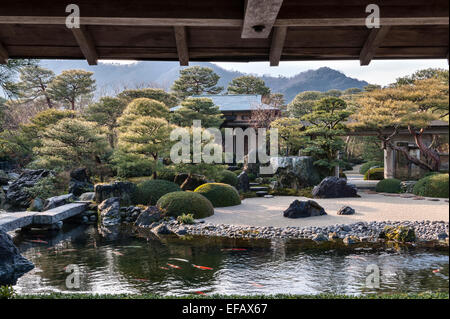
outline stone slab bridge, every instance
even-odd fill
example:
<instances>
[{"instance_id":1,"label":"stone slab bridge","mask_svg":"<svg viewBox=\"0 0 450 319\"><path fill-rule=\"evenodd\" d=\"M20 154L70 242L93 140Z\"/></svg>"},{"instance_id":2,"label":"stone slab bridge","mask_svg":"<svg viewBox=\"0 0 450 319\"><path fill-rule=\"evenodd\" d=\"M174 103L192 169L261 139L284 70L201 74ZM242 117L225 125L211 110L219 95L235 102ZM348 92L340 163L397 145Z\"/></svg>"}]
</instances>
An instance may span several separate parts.
<instances>
[{"instance_id":1,"label":"stone slab bridge","mask_svg":"<svg viewBox=\"0 0 450 319\"><path fill-rule=\"evenodd\" d=\"M42 212L32 212L26 211L22 212L6 213L0 214L0 228L7 232L21 228L34 227L47 227L79 214L86 210L88 202L76 202L61 206Z\"/></svg>"}]
</instances>

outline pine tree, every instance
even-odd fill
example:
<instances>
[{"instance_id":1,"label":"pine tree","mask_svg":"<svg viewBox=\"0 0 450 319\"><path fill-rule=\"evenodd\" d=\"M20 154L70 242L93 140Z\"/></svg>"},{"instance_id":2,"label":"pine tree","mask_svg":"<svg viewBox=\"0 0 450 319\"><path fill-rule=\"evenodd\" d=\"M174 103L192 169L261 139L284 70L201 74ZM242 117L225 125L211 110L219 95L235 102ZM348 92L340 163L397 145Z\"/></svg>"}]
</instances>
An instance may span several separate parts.
<instances>
[{"instance_id":1,"label":"pine tree","mask_svg":"<svg viewBox=\"0 0 450 319\"><path fill-rule=\"evenodd\" d=\"M217 84L220 77L210 68L197 66L193 66L180 70L180 77L174 82L172 86L172 90L177 97L182 100L189 96L195 95L208 94L216 94L222 91L224 87L218 87Z\"/></svg>"},{"instance_id":2,"label":"pine tree","mask_svg":"<svg viewBox=\"0 0 450 319\"><path fill-rule=\"evenodd\" d=\"M256 94L261 95L264 97L268 97L270 94L270 88L268 88L263 80L257 77L253 76L241 76L232 80L229 84L227 91L228 94Z\"/></svg>"},{"instance_id":3,"label":"pine tree","mask_svg":"<svg viewBox=\"0 0 450 319\"><path fill-rule=\"evenodd\" d=\"M193 120L201 120L202 127L219 127L223 123L222 114L220 111L218 106L215 106L212 100L208 98L189 98L182 102L181 107L173 113L171 121L176 124L184 127L193 125Z\"/></svg>"}]
</instances>

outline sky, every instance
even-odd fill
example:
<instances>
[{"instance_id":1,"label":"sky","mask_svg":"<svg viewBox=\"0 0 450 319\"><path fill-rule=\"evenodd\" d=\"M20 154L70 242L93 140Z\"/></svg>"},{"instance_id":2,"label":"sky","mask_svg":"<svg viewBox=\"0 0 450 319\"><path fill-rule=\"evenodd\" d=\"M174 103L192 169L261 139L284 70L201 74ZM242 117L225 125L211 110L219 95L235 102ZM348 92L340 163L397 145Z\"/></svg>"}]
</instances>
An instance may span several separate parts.
<instances>
[{"instance_id":1,"label":"sky","mask_svg":"<svg viewBox=\"0 0 450 319\"><path fill-rule=\"evenodd\" d=\"M360 66L358 60L346 61L310 61L288 62L280 62L279 67L270 67L268 62L231 63L227 62L213 62L225 69L239 71L252 74L278 76L280 75L290 77L307 70L316 69L323 67L328 67L342 72L347 76L368 82L374 84L386 85L394 82L397 78L411 74L418 70L429 68L441 68L448 69L448 64L447 59L424 59L420 60L372 60L369 66ZM125 64L136 63L136 61L101 60L104 63L112 63Z\"/></svg>"}]
</instances>

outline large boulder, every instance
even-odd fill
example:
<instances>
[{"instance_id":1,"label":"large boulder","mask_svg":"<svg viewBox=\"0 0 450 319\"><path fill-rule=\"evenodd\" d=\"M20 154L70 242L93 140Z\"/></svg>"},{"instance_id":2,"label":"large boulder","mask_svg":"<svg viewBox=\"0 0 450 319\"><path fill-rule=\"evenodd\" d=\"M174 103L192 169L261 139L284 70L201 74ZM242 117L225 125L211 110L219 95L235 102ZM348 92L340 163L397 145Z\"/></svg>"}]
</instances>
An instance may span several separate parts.
<instances>
[{"instance_id":1,"label":"large boulder","mask_svg":"<svg viewBox=\"0 0 450 319\"><path fill-rule=\"evenodd\" d=\"M355 185L349 183L344 179L333 176L329 176L322 180L319 185L315 186L312 192L313 197L318 198L334 198L355 197L360 197L357 194L357 189Z\"/></svg>"},{"instance_id":2,"label":"large boulder","mask_svg":"<svg viewBox=\"0 0 450 319\"><path fill-rule=\"evenodd\" d=\"M8 175L2 170L0 170L0 186L4 186L9 184L8 183L10 179Z\"/></svg>"},{"instance_id":3,"label":"large boulder","mask_svg":"<svg viewBox=\"0 0 450 319\"><path fill-rule=\"evenodd\" d=\"M79 168L71 171L70 173L69 192L74 194L77 197L86 192L92 192L94 189L94 185L92 184L85 168Z\"/></svg>"},{"instance_id":4,"label":"large boulder","mask_svg":"<svg viewBox=\"0 0 450 319\"><path fill-rule=\"evenodd\" d=\"M289 156L285 157L275 157L271 159L272 166L278 167L276 175L277 179L277 188L285 188L300 189L316 185L320 182L320 175L319 173L313 164L314 162L313 158L309 156Z\"/></svg>"},{"instance_id":5,"label":"large boulder","mask_svg":"<svg viewBox=\"0 0 450 319\"><path fill-rule=\"evenodd\" d=\"M51 209L64 205L69 203L75 199L74 194L69 193L71 194L67 194L51 197L46 199L45 201L43 210L45 211Z\"/></svg>"},{"instance_id":6,"label":"large boulder","mask_svg":"<svg viewBox=\"0 0 450 319\"><path fill-rule=\"evenodd\" d=\"M310 200L304 201L294 200L290 205L288 209L283 212L283 216L289 218L302 218L316 216L326 215L325 210L317 202Z\"/></svg>"},{"instance_id":7,"label":"large boulder","mask_svg":"<svg viewBox=\"0 0 450 319\"><path fill-rule=\"evenodd\" d=\"M156 206L150 206L139 215L135 222L135 226L142 227L147 227L154 223L155 222L159 222L163 217L163 212Z\"/></svg>"},{"instance_id":8,"label":"large boulder","mask_svg":"<svg viewBox=\"0 0 450 319\"><path fill-rule=\"evenodd\" d=\"M238 176L238 180L237 189L244 192L248 192L250 189L249 178L247 173L244 169Z\"/></svg>"},{"instance_id":9,"label":"large boulder","mask_svg":"<svg viewBox=\"0 0 450 319\"><path fill-rule=\"evenodd\" d=\"M99 214L101 218L102 225L107 226L112 226L117 225L121 223L120 208L120 198L116 197L112 197L105 200L98 206Z\"/></svg>"},{"instance_id":10,"label":"large boulder","mask_svg":"<svg viewBox=\"0 0 450 319\"><path fill-rule=\"evenodd\" d=\"M130 206L132 203L132 199L137 188L135 184L130 182L116 182L118 181L108 184L96 184L94 189L95 195L95 200L98 204L109 198L116 197L120 198L120 206Z\"/></svg>"},{"instance_id":11,"label":"large boulder","mask_svg":"<svg viewBox=\"0 0 450 319\"><path fill-rule=\"evenodd\" d=\"M0 227L0 286L5 285L15 285L19 277L26 273L34 268L34 264L21 255L18 249L14 244L10 236L4 231Z\"/></svg>"},{"instance_id":12,"label":"large boulder","mask_svg":"<svg viewBox=\"0 0 450 319\"><path fill-rule=\"evenodd\" d=\"M25 209L29 207L31 203L32 197L27 188L33 187L36 183L42 179L54 175L51 171L43 169L39 169L37 170L26 170L20 175L18 179L11 183L6 193L6 197L5 201L8 206L12 208Z\"/></svg>"},{"instance_id":13,"label":"large boulder","mask_svg":"<svg viewBox=\"0 0 450 319\"><path fill-rule=\"evenodd\" d=\"M198 187L208 182L208 181L205 176L197 174L191 174L191 176L188 175L190 174L184 173L180 173L175 176L174 182L179 185L182 186L183 191L190 190L194 190ZM187 180L185 179L188 179L185 185L184 182Z\"/></svg>"}]
</instances>

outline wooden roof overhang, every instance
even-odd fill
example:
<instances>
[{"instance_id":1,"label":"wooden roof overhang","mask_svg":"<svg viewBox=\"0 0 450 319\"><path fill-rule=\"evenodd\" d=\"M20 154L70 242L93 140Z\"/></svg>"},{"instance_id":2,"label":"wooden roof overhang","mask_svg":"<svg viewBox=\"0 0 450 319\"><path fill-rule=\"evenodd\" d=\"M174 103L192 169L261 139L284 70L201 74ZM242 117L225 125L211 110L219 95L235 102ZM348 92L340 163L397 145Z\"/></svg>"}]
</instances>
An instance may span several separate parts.
<instances>
[{"instance_id":1,"label":"wooden roof overhang","mask_svg":"<svg viewBox=\"0 0 450 319\"><path fill-rule=\"evenodd\" d=\"M245 0L160 0L156 1L124 0L82 0L72 1L50 0L1 0L0 5L0 63L5 63L8 58L85 59L91 64L96 64L98 59L177 60L183 65L191 61L269 61L272 66L278 65L279 61L306 60L342 60L357 59L365 66L373 59L417 59L448 58L449 26L449 0ZM66 27L66 5L76 3L80 9L81 28L70 29ZM368 15L365 8L372 2L380 7L381 28L367 28L365 22Z\"/></svg>"}]
</instances>

